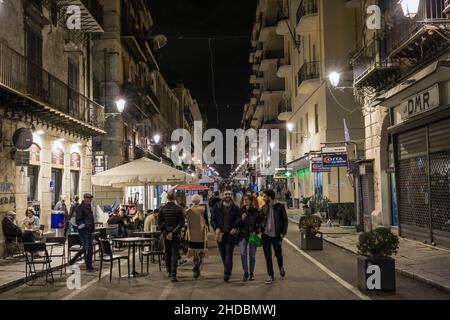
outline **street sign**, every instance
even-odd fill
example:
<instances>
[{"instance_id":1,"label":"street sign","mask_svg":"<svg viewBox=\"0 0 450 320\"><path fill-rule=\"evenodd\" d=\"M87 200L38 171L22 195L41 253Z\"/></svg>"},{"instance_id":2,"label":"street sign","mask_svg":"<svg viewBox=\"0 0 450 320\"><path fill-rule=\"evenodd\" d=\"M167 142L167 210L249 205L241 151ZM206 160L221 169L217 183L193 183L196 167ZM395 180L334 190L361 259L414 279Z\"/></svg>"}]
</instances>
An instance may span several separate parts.
<instances>
[{"instance_id":1,"label":"street sign","mask_svg":"<svg viewBox=\"0 0 450 320\"><path fill-rule=\"evenodd\" d=\"M348 151L346 146L342 146L344 147L326 147L322 148L322 154L326 154L343 153L347 153L347 151Z\"/></svg>"},{"instance_id":2,"label":"street sign","mask_svg":"<svg viewBox=\"0 0 450 320\"><path fill-rule=\"evenodd\" d=\"M348 158L347 154L329 153L331 154L323 154L322 157L323 168L343 167L347 167L348 165Z\"/></svg>"},{"instance_id":3,"label":"street sign","mask_svg":"<svg viewBox=\"0 0 450 320\"><path fill-rule=\"evenodd\" d=\"M324 168L321 158L316 158L311 161L311 166L312 172L330 172L331 170L331 168Z\"/></svg>"}]
</instances>

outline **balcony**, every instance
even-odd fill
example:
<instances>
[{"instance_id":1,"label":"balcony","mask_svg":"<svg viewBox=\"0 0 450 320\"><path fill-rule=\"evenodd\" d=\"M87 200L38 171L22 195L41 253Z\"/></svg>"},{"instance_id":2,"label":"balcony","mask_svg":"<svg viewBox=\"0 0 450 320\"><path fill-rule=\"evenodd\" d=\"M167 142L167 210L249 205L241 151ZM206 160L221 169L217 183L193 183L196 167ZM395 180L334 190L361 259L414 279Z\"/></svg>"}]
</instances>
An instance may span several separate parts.
<instances>
[{"instance_id":1,"label":"balcony","mask_svg":"<svg viewBox=\"0 0 450 320\"><path fill-rule=\"evenodd\" d=\"M380 53L381 39L373 39L352 58L351 63L353 65L354 81L354 86L360 88L365 87L369 87L377 89L383 88L385 86L391 81L396 78L399 72L400 66L398 62L383 58Z\"/></svg>"},{"instance_id":2,"label":"balcony","mask_svg":"<svg viewBox=\"0 0 450 320\"><path fill-rule=\"evenodd\" d=\"M280 78L287 78L291 74L292 68L289 58L282 58L284 59L279 59L278 62L277 76Z\"/></svg>"},{"instance_id":3,"label":"balcony","mask_svg":"<svg viewBox=\"0 0 450 320\"><path fill-rule=\"evenodd\" d=\"M317 29L318 25L318 9L317 0L301 0L300 4L296 14L297 22L297 26L296 31L298 35L304 34L313 30Z\"/></svg>"},{"instance_id":4,"label":"balcony","mask_svg":"<svg viewBox=\"0 0 450 320\"><path fill-rule=\"evenodd\" d=\"M404 58L409 59L416 64L424 61L435 56L444 50L449 47L449 43L445 38L450 34L449 30L450 20L444 11L448 9L449 1L439 0L428 0L426 1L420 1L419 9L417 14L413 19L405 17L396 2L388 3L387 15L393 16L394 25L391 30L387 33L387 51L391 58Z\"/></svg>"},{"instance_id":5,"label":"balcony","mask_svg":"<svg viewBox=\"0 0 450 320\"><path fill-rule=\"evenodd\" d=\"M1 107L13 113L28 114L31 119L35 118L42 122L88 137L105 134L104 127L104 107L90 99L46 71L42 67L0 42L0 93Z\"/></svg>"},{"instance_id":6,"label":"balcony","mask_svg":"<svg viewBox=\"0 0 450 320\"><path fill-rule=\"evenodd\" d=\"M152 67L159 70L159 68L152 45L148 39L150 32L140 25L136 19L131 15L128 14L123 16L122 25L121 36L122 40L129 49L131 53L137 61L142 61L150 63Z\"/></svg>"},{"instance_id":7,"label":"balcony","mask_svg":"<svg viewBox=\"0 0 450 320\"><path fill-rule=\"evenodd\" d=\"M79 7L81 11L81 27L82 31L89 33L104 33L103 22L103 7L98 0L60 0L56 1L59 9L60 15L65 16L67 12L67 7L74 5Z\"/></svg>"},{"instance_id":8,"label":"balcony","mask_svg":"<svg viewBox=\"0 0 450 320\"><path fill-rule=\"evenodd\" d=\"M298 73L298 85L300 88L305 81L315 80L319 80L320 78L320 63L316 61L314 62L305 62L300 69Z\"/></svg>"},{"instance_id":9,"label":"balcony","mask_svg":"<svg viewBox=\"0 0 450 320\"><path fill-rule=\"evenodd\" d=\"M138 85L130 82L125 82L122 87L124 94L130 101L134 101L137 105L141 105L140 101L142 103L150 108L143 108L146 110L141 110L147 112L148 116L152 116L156 114L160 113L160 102L153 90L151 83L146 83Z\"/></svg>"},{"instance_id":10,"label":"balcony","mask_svg":"<svg viewBox=\"0 0 450 320\"><path fill-rule=\"evenodd\" d=\"M293 114L292 105L290 102L291 101L282 100L279 105L278 116L278 120L281 121L287 121L291 119Z\"/></svg>"},{"instance_id":11,"label":"balcony","mask_svg":"<svg viewBox=\"0 0 450 320\"><path fill-rule=\"evenodd\" d=\"M271 50L269 51L265 51L263 55L263 60L262 58L261 64L260 71L266 71L268 70L270 65L273 64L277 64L279 59L284 57L284 50Z\"/></svg>"}]
</instances>

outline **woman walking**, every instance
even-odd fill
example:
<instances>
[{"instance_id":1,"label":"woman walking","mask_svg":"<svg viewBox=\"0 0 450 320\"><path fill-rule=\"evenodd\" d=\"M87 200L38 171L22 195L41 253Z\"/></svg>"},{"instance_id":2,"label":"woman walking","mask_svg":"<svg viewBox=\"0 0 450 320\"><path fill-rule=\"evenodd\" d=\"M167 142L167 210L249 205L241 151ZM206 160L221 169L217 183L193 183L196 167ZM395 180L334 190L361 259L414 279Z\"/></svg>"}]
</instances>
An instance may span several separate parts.
<instances>
[{"instance_id":1,"label":"woman walking","mask_svg":"<svg viewBox=\"0 0 450 320\"><path fill-rule=\"evenodd\" d=\"M240 236L241 240L240 247L241 257L244 274L243 281L245 282L249 280L252 281L254 280L254 273L256 261L256 253L257 247L253 244L249 243L249 239L251 234L253 233L257 235L259 232L259 228L261 220L261 215L259 211L255 206L253 197L250 195L245 195L243 199L243 205L240 211ZM250 267L248 261L249 257Z\"/></svg>"},{"instance_id":2,"label":"woman walking","mask_svg":"<svg viewBox=\"0 0 450 320\"><path fill-rule=\"evenodd\" d=\"M187 225L188 253L188 258L193 258L194 264L193 272L196 279L200 276L200 271L202 262L207 253L207 235L209 227L206 206L200 205L202 197L198 195L194 195L192 198L193 205L186 211Z\"/></svg>"}]
</instances>

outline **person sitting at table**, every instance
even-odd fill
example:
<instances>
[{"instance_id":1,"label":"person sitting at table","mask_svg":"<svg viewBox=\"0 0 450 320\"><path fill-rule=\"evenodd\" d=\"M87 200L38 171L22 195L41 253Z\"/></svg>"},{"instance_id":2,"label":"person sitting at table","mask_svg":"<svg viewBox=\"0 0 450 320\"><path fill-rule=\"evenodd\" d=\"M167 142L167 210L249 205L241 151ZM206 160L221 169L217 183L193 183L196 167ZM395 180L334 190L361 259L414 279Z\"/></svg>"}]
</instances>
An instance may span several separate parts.
<instances>
[{"instance_id":1,"label":"person sitting at table","mask_svg":"<svg viewBox=\"0 0 450 320\"><path fill-rule=\"evenodd\" d=\"M142 230L143 230L144 226L144 224L145 220L144 215L142 211L138 211L136 215L133 217L132 221L135 226L135 228Z\"/></svg>"},{"instance_id":2,"label":"person sitting at table","mask_svg":"<svg viewBox=\"0 0 450 320\"><path fill-rule=\"evenodd\" d=\"M154 211L152 210L147 210L148 214L144 222L144 232L152 232L156 230L157 224L157 217Z\"/></svg>"},{"instance_id":3,"label":"person sitting at table","mask_svg":"<svg viewBox=\"0 0 450 320\"><path fill-rule=\"evenodd\" d=\"M25 243L35 243L35 238L33 232L24 232L15 224L16 213L12 211L8 211L6 215L5 219L3 219L2 224L2 229L5 239L6 243L13 243L17 241L21 241Z\"/></svg>"},{"instance_id":4,"label":"person sitting at table","mask_svg":"<svg viewBox=\"0 0 450 320\"><path fill-rule=\"evenodd\" d=\"M35 212L33 208L28 208L25 213L25 217L22 223L22 229L36 230L39 229L40 223L40 222L39 218L35 216Z\"/></svg>"},{"instance_id":5,"label":"person sitting at table","mask_svg":"<svg viewBox=\"0 0 450 320\"><path fill-rule=\"evenodd\" d=\"M115 209L111 217L109 218L107 222L108 226L114 225L118 225L119 227L119 231L118 229L119 235L120 236L126 236L127 232L126 231L126 227L125 222L118 209Z\"/></svg>"}]
</instances>

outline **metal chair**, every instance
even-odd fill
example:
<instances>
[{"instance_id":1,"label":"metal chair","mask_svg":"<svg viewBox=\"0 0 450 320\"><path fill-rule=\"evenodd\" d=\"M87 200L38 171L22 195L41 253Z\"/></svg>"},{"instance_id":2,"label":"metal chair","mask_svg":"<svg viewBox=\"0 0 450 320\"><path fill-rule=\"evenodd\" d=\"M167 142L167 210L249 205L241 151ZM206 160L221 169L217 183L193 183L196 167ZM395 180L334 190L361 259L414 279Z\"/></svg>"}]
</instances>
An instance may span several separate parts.
<instances>
[{"instance_id":1,"label":"metal chair","mask_svg":"<svg viewBox=\"0 0 450 320\"><path fill-rule=\"evenodd\" d=\"M112 251L110 242L108 240L104 239L99 239L101 251L100 263L99 278L100 281L101 277L103 265L103 262L109 262L110 264L110 283L112 280L113 262L118 261L119 278L120 276L121 278L121 260L127 260L128 268L128 276L130 279L130 258L128 254L127 256L121 255L114 255Z\"/></svg>"},{"instance_id":2,"label":"metal chair","mask_svg":"<svg viewBox=\"0 0 450 320\"><path fill-rule=\"evenodd\" d=\"M15 252L18 252L21 257L24 255L23 247L23 243L19 240L22 240L18 237L15 237L14 241L8 241L7 242L6 237L4 237L5 248L6 256L9 257L14 257Z\"/></svg>"},{"instance_id":3,"label":"metal chair","mask_svg":"<svg viewBox=\"0 0 450 320\"><path fill-rule=\"evenodd\" d=\"M51 282L54 283L54 280L51 265L51 260L48 253L45 243L24 243L25 261L25 273L26 271L25 283L29 286L29 275L32 281L31 286L35 285L35 280L39 275L36 269L36 265L41 265L42 267L41 274L45 274L45 282L44 286L48 284L48 278L50 274L51 278ZM41 254L42 254L43 252L43 258Z\"/></svg>"},{"instance_id":4,"label":"metal chair","mask_svg":"<svg viewBox=\"0 0 450 320\"><path fill-rule=\"evenodd\" d=\"M61 272L60 274L62 277L63 273L63 269L65 274L66 272L66 238L64 237L46 237L45 239L45 243L48 244L48 243L57 244L56 246L62 248L62 251L63 250L61 254L53 254L53 250L54 246L51 246L50 253L49 255L50 259L55 258L61 258Z\"/></svg>"},{"instance_id":5,"label":"metal chair","mask_svg":"<svg viewBox=\"0 0 450 320\"><path fill-rule=\"evenodd\" d=\"M71 253L74 252L79 252L82 248L81 241L79 235L80 234L70 234L67 236L68 248L68 259L70 262L71 258Z\"/></svg>"},{"instance_id":6,"label":"metal chair","mask_svg":"<svg viewBox=\"0 0 450 320\"><path fill-rule=\"evenodd\" d=\"M148 258L146 259L147 275L149 274L149 267L150 259L151 257L153 262L155 257L157 257L158 261L159 271L162 271L161 264L161 257L165 257L165 253L161 250L160 241L160 239L156 238L152 238L152 247L147 250L143 249L139 254L140 256L141 268L141 272L142 274L143 270L144 257Z\"/></svg>"}]
</instances>

